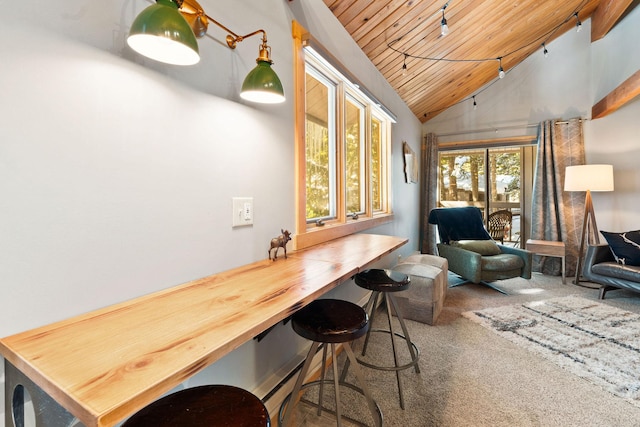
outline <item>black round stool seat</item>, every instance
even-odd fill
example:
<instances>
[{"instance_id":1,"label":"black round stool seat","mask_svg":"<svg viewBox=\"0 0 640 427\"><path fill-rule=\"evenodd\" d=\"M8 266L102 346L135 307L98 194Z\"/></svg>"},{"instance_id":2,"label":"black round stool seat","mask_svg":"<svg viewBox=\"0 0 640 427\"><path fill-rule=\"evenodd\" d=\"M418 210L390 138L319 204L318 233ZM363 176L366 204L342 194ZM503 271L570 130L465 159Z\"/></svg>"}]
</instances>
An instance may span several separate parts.
<instances>
[{"instance_id":1,"label":"black round stool seat","mask_svg":"<svg viewBox=\"0 0 640 427\"><path fill-rule=\"evenodd\" d=\"M388 269L367 269L355 275L355 283L361 287L369 290L383 292L394 292L406 290L410 284L410 279L408 275Z\"/></svg>"},{"instance_id":2,"label":"black round stool seat","mask_svg":"<svg viewBox=\"0 0 640 427\"><path fill-rule=\"evenodd\" d=\"M342 343L352 341L364 335L368 329L368 314L358 305L348 301L333 299L319 299L312 302L292 315L292 327L297 334L312 341L327 343Z\"/></svg>"},{"instance_id":3,"label":"black round stool seat","mask_svg":"<svg viewBox=\"0 0 640 427\"><path fill-rule=\"evenodd\" d=\"M268 412L261 400L251 393L243 389L227 385L207 385L185 389L168 395L152 403L135 414L124 423L122 427L263 427L267 427L271 425Z\"/></svg>"},{"instance_id":4,"label":"black round stool seat","mask_svg":"<svg viewBox=\"0 0 640 427\"><path fill-rule=\"evenodd\" d=\"M354 353L350 346L350 342L365 335L369 329L369 316L363 308L352 302L334 299L318 299L294 313L291 318L293 330L300 336L313 342L312 343L292 391L282 402L278 417L278 426L292 427L300 424L305 415L304 411L295 412L299 402L311 405L317 409L316 413L319 418L324 410L335 416L338 427L343 427L343 409L340 397L340 389L346 387L363 396L369 409L375 427L382 427L383 415L378 405L373 399L368 389ZM359 388L339 376L337 361L338 354L335 347L341 343L348 361L354 364L354 372L360 386ZM304 383L315 356L322 344L322 358L320 379ZM333 387L335 405L332 410L324 405L324 386ZM330 348L333 372L333 378L329 379L324 375L327 364L327 355ZM303 390L318 386L317 398L303 399ZM351 410L346 412L344 418L357 425L369 425L352 418ZM353 409L354 401L351 401L349 409Z\"/></svg>"}]
</instances>

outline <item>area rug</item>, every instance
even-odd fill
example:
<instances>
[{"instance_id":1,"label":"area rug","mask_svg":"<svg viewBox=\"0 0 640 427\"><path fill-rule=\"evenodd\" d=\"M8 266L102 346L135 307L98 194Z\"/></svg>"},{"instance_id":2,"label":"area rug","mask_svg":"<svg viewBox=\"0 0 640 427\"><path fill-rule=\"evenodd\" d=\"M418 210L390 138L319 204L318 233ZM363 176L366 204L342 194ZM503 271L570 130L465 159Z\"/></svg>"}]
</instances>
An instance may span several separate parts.
<instances>
[{"instance_id":1,"label":"area rug","mask_svg":"<svg viewBox=\"0 0 640 427\"><path fill-rule=\"evenodd\" d=\"M640 407L640 315L576 296L571 296L462 313L465 317L478 323L517 344L540 355L567 370Z\"/></svg>"}]
</instances>

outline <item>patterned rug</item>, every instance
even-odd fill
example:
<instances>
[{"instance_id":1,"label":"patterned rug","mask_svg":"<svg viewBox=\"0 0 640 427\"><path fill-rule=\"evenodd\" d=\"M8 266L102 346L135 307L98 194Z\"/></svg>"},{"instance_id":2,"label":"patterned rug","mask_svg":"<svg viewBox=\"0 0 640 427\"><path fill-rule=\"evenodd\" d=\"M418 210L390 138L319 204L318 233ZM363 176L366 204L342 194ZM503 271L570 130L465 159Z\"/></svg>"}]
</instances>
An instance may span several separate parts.
<instances>
[{"instance_id":1,"label":"patterned rug","mask_svg":"<svg viewBox=\"0 0 640 427\"><path fill-rule=\"evenodd\" d=\"M541 301L462 313L465 317L478 323L517 344L544 357L571 372L640 407L640 315L579 297L571 296Z\"/></svg>"}]
</instances>

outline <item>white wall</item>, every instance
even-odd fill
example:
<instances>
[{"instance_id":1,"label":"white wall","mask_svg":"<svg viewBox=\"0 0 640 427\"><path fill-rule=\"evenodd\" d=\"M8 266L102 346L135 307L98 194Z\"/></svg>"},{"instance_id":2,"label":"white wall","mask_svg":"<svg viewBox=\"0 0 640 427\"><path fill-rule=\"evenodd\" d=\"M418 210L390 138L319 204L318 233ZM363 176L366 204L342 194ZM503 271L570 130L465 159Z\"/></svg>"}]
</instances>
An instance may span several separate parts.
<instances>
[{"instance_id":1,"label":"white wall","mask_svg":"<svg viewBox=\"0 0 640 427\"><path fill-rule=\"evenodd\" d=\"M258 106L239 101L238 90L245 75L255 64L260 38L246 39L234 52L224 45L225 33L212 25L207 38L200 40L201 63L188 68L158 64L139 56L126 47L125 36L134 18L149 3L142 0L119 0L107 2L24 0L5 8L0 16L0 282L0 336L4 336L265 258L270 238L294 226L292 18L300 21L399 117L393 129L393 184L396 220L372 232L407 236L411 242L398 253L405 255L417 249L418 223L418 186L403 183L401 141L406 140L419 153L422 126L349 37L321 0L290 1L286 0L200 0L206 12L239 34L265 28L273 51L274 67L284 84L288 102L274 106ZM190 384L213 382L235 384L255 390L295 356L304 345L287 326L280 326L261 343L251 341L191 380ZM231 198L235 196L254 197L255 221L252 227L231 229ZM361 297L349 282L333 293L346 299ZM380 263L386 266L395 261L396 253ZM0 427L5 419L0 406Z\"/></svg>"},{"instance_id":2,"label":"white wall","mask_svg":"<svg viewBox=\"0 0 640 427\"><path fill-rule=\"evenodd\" d=\"M614 165L615 192L594 194L594 201L599 229L609 231L622 231L640 229L640 202L638 196L640 192L640 172L638 165L640 157L640 96L610 115L588 122L585 127L585 143L588 163L602 163ZM590 82L591 102L595 104L640 69L640 6L636 8L604 38L591 45L591 60L592 78Z\"/></svg>"},{"instance_id":3,"label":"white wall","mask_svg":"<svg viewBox=\"0 0 640 427\"><path fill-rule=\"evenodd\" d=\"M554 118L567 119L577 117L591 119L591 107L640 68L640 8L635 8L602 39L594 43L590 41L590 20L584 22L582 32L570 31L547 45L550 54L546 59L540 50L507 73L504 79L496 82L476 97L478 108L474 110L471 100L446 110L423 125L424 133L433 132L437 134L461 133L457 135L441 137L440 141L454 141L479 138L537 135L536 127L527 125ZM640 228L640 174L636 165L640 157L640 99L636 99L609 116L585 122L585 146L587 163L605 163L614 165L615 193L593 193L594 205L600 230L622 231ZM472 132L472 130L498 129L497 132Z\"/></svg>"}]
</instances>

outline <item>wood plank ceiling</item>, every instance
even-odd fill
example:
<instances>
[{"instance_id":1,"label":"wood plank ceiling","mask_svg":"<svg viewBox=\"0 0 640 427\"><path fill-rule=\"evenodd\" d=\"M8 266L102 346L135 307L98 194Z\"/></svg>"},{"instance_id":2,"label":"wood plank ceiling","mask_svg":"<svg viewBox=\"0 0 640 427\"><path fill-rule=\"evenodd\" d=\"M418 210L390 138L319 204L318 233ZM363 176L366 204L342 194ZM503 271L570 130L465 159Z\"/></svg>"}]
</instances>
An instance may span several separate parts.
<instances>
[{"instance_id":1,"label":"wood plank ceiling","mask_svg":"<svg viewBox=\"0 0 640 427\"><path fill-rule=\"evenodd\" d=\"M590 17L601 0L373 0L323 0L361 48L419 119L424 122L450 107L461 102L481 102L481 89L493 81L497 84L500 61L506 73L530 55L535 54L543 55L542 42L547 43L568 31L576 31L578 20L583 21ZM443 16L443 7L449 30L449 35L441 36L441 23ZM591 37L587 31L582 31L584 37ZM551 51L548 60L554 59ZM407 66L403 73L403 63Z\"/></svg>"}]
</instances>

